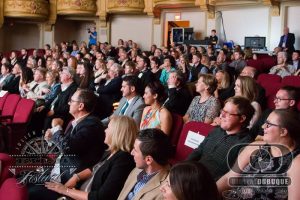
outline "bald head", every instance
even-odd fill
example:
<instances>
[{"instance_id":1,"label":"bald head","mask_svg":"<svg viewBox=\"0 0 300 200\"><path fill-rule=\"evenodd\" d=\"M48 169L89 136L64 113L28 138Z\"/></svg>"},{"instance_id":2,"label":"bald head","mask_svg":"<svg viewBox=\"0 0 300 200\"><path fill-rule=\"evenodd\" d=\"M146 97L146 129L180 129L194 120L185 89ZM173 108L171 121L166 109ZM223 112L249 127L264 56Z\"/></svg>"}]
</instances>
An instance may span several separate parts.
<instances>
[{"instance_id":1,"label":"bald head","mask_svg":"<svg viewBox=\"0 0 300 200\"><path fill-rule=\"evenodd\" d=\"M257 70L253 67L249 66L245 66L240 75L243 76L247 76L253 78L257 77L256 76Z\"/></svg>"}]
</instances>

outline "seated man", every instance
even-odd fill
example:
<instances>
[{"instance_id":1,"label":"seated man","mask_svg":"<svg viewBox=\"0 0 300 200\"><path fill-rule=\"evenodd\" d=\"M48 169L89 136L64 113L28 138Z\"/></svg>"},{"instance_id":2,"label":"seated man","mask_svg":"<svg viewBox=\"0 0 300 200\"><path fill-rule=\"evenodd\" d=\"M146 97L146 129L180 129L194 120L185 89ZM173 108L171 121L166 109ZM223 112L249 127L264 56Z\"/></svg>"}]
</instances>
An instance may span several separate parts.
<instances>
[{"instance_id":1,"label":"seated man","mask_svg":"<svg viewBox=\"0 0 300 200\"><path fill-rule=\"evenodd\" d=\"M113 108L112 107L113 103L119 101L121 97L121 93L120 91L122 82L122 78L121 78L123 71L123 69L119 64L115 63L109 68L108 73L108 78L105 83L100 83L100 84L96 92L103 101L105 105L105 106Z\"/></svg>"},{"instance_id":2,"label":"seated man","mask_svg":"<svg viewBox=\"0 0 300 200\"><path fill-rule=\"evenodd\" d=\"M143 98L140 96L141 88L140 80L137 76L133 76L131 75L129 76L125 76L123 79L121 90L123 96L121 99L118 107L113 114L114 115L125 115L133 118L138 126L140 125L143 110L145 106ZM106 118L101 122L105 125L108 125L109 120L112 116L108 117L110 118Z\"/></svg>"},{"instance_id":3,"label":"seated man","mask_svg":"<svg viewBox=\"0 0 300 200\"><path fill-rule=\"evenodd\" d=\"M61 126L62 120L54 119L52 124L54 128L46 130L45 138L50 146L53 142L60 147L61 153L56 160L55 165L51 172L51 180L63 183L70 179L73 174L79 172L96 164L100 159L106 148L104 141L105 133L101 121L97 118L91 115L96 103L96 97L92 92L85 90L79 90L74 93L69 102L70 106L69 112L75 119L69 124L64 133L63 132ZM42 185L37 185L29 188L30 198L28 199L42 199L46 200L51 199L57 199L60 195L47 189ZM75 168L75 171L71 170Z\"/></svg>"},{"instance_id":4,"label":"seated man","mask_svg":"<svg viewBox=\"0 0 300 200\"><path fill-rule=\"evenodd\" d=\"M71 97L75 92L77 88L77 86L75 82L74 83L75 70L71 67L63 67L63 69L61 73L60 74L61 87L61 91L58 95L48 107L47 114L44 125L44 130L46 130L51 127L51 125L52 119L56 118L60 118L67 123L72 117L69 113L69 107L68 103Z\"/></svg>"},{"instance_id":5,"label":"seated man","mask_svg":"<svg viewBox=\"0 0 300 200\"><path fill-rule=\"evenodd\" d=\"M167 182L167 177L169 173L169 169L168 160L170 158L171 146L167 136L161 130L157 129L147 129L140 131L140 133L135 141L134 147L131 153L134 157L136 168L132 171L127 179L121 192L117 200L125 200L156 199L162 199L162 195L160 191L160 187Z\"/></svg>"},{"instance_id":6,"label":"seated man","mask_svg":"<svg viewBox=\"0 0 300 200\"><path fill-rule=\"evenodd\" d=\"M231 151L231 155L227 155L229 151L234 145L252 142L252 138L249 134L249 130L246 128L251 120L254 113L254 109L251 104L248 100L244 98L239 96L235 96L228 99L225 103L225 105L220 115L220 126L213 129L200 145L189 155L188 160L198 161L205 165L211 173L215 180L217 180L222 176L229 171L228 164L231 166L233 165L237 157L239 152L239 148L235 148L235 151Z\"/></svg>"},{"instance_id":7,"label":"seated man","mask_svg":"<svg viewBox=\"0 0 300 200\"><path fill-rule=\"evenodd\" d=\"M163 105L171 112L184 116L192 100L190 93L186 87L183 73L179 70L175 70L177 71L171 71L167 82L168 84L168 97L166 101L165 101Z\"/></svg>"},{"instance_id":8,"label":"seated man","mask_svg":"<svg viewBox=\"0 0 300 200\"><path fill-rule=\"evenodd\" d=\"M272 67L270 70L269 74L275 74L281 76L282 78L286 76L289 76L295 73L296 71L296 70L293 66L288 64L287 62L288 60L288 56L287 52L279 52L277 56L277 65Z\"/></svg>"},{"instance_id":9,"label":"seated man","mask_svg":"<svg viewBox=\"0 0 300 200\"><path fill-rule=\"evenodd\" d=\"M49 89L50 86L47 84L46 77L46 69L42 68L37 68L34 73L34 79L32 82L23 85L22 89L20 89L21 96L28 98L26 99L31 99L35 101L37 106L43 105L42 104L42 102L37 100L38 96L40 96L41 95L43 90L45 89Z\"/></svg>"}]
</instances>

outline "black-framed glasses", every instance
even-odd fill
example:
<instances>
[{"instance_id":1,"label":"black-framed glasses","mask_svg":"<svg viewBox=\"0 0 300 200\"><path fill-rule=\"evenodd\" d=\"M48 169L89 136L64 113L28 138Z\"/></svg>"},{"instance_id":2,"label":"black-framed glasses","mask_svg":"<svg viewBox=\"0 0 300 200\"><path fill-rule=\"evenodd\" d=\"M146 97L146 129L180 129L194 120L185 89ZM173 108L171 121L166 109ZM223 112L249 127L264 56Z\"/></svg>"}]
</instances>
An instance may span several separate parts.
<instances>
[{"instance_id":1,"label":"black-framed glasses","mask_svg":"<svg viewBox=\"0 0 300 200\"><path fill-rule=\"evenodd\" d=\"M274 99L274 101L278 101L279 102L285 100L292 100L294 99L284 98L280 98L275 96Z\"/></svg>"},{"instance_id":2,"label":"black-framed glasses","mask_svg":"<svg viewBox=\"0 0 300 200\"><path fill-rule=\"evenodd\" d=\"M272 123L267 120L263 123L267 126L265 127L268 128L272 126L281 127L280 125Z\"/></svg>"},{"instance_id":3,"label":"black-framed glasses","mask_svg":"<svg viewBox=\"0 0 300 200\"><path fill-rule=\"evenodd\" d=\"M221 114L223 114L233 116L241 116L241 114L239 114L229 113L229 112L222 109L221 110Z\"/></svg>"}]
</instances>

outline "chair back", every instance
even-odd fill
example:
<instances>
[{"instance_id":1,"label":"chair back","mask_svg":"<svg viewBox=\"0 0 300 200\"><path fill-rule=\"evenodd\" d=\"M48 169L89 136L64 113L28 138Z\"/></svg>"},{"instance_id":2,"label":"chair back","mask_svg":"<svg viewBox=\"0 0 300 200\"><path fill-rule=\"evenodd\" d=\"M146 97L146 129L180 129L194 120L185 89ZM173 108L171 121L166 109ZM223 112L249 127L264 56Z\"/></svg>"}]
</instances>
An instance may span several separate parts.
<instances>
[{"instance_id":1,"label":"chair back","mask_svg":"<svg viewBox=\"0 0 300 200\"><path fill-rule=\"evenodd\" d=\"M183 119L181 115L174 113L172 113L172 128L171 132L170 139L172 145L175 146L177 145L178 141L183 125Z\"/></svg>"},{"instance_id":2,"label":"chair back","mask_svg":"<svg viewBox=\"0 0 300 200\"><path fill-rule=\"evenodd\" d=\"M11 165L13 160L9 155L4 153L0 153L0 159L1 163L0 161L1 166L0 177L0 188L2 184L6 179L10 177L10 173L9 168Z\"/></svg>"},{"instance_id":3,"label":"chair back","mask_svg":"<svg viewBox=\"0 0 300 200\"><path fill-rule=\"evenodd\" d=\"M180 135L176 150L176 153L174 158L175 162L182 161L186 159L187 157L193 150L191 147L185 145L186 139L189 132L190 131L192 131L197 133L206 137L209 133L214 127L209 124L208 124L201 122L196 122L192 121L187 123L183 126L183 127L182 131Z\"/></svg>"},{"instance_id":4,"label":"chair back","mask_svg":"<svg viewBox=\"0 0 300 200\"><path fill-rule=\"evenodd\" d=\"M10 93L6 93L3 97L0 97L0 110L1 112L4 106L4 104L9 94Z\"/></svg>"},{"instance_id":5,"label":"chair back","mask_svg":"<svg viewBox=\"0 0 300 200\"><path fill-rule=\"evenodd\" d=\"M282 80L282 85L285 86L291 86L300 87L300 76L285 76Z\"/></svg>"},{"instance_id":6,"label":"chair back","mask_svg":"<svg viewBox=\"0 0 300 200\"><path fill-rule=\"evenodd\" d=\"M15 113L13 117L12 123L28 123L30 119L32 113L35 105L35 103L34 101L30 99L25 99L23 98L18 102Z\"/></svg>"},{"instance_id":7,"label":"chair back","mask_svg":"<svg viewBox=\"0 0 300 200\"><path fill-rule=\"evenodd\" d=\"M15 112L17 105L21 97L19 96L21 95L13 94L9 94L6 99L4 103L3 109L1 113L1 116L13 116Z\"/></svg>"},{"instance_id":8,"label":"chair back","mask_svg":"<svg viewBox=\"0 0 300 200\"><path fill-rule=\"evenodd\" d=\"M10 200L28 200L28 195L27 188L19 183L16 179L17 178L7 178L3 183L0 188L0 199Z\"/></svg>"}]
</instances>

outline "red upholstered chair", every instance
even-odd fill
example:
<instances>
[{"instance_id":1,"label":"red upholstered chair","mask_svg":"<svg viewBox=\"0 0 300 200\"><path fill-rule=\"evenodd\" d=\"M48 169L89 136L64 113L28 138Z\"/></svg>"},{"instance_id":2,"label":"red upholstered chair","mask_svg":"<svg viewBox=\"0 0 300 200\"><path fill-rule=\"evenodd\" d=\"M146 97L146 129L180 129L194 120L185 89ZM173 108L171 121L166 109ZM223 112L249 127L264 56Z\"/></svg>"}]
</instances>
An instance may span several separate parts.
<instances>
[{"instance_id":1,"label":"red upholstered chair","mask_svg":"<svg viewBox=\"0 0 300 200\"><path fill-rule=\"evenodd\" d=\"M13 117L11 122L6 124L9 129L9 134L8 141L10 152L27 132L27 126L28 124L34 109L35 103L33 100L27 99L22 98L18 103Z\"/></svg>"},{"instance_id":2,"label":"red upholstered chair","mask_svg":"<svg viewBox=\"0 0 300 200\"><path fill-rule=\"evenodd\" d=\"M7 93L2 97L0 97L0 112L1 112L4 106L4 104L6 100L7 96L8 98L9 93Z\"/></svg>"},{"instance_id":3,"label":"red upholstered chair","mask_svg":"<svg viewBox=\"0 0 300 200\"><path fill-rule=\"evenodd\" d=\"M272 74L260 74L258 77L257 81L260 85L264 87L266 85L272 85L274 83L280 83L282 79L280 76Z\"/></svg>"},{"instance_id":4,"label":"red upholstered chair","mask_svg":"<svg viewBox=\"0 0 300 200\"><path fill-rule=\"evenodd\" d=\"M260 60L264 63L263 66L263 72L268 73L271 68L276 65L277 65L277 61L276 58L270 56L266 57L265 57Z\"/></svg>"},{"instance_id":5,"label":"red upholstered chair","mask_svg":"<svg viewBox=\"0 0 300 200\"><path fill-rule=\"evenodd\" d=\"M7 178L11 177L11 172L10 174L9 168L11 165L13 161L13 160L9 155L4 153L0 153L0 166L1 164L0 170L1 168L0 173L0 187ZM2 199L1 197L0 199Z\"/></svg>"},{"instance_id":6,"label":"red upholstered chair","mask_svg":"<svg viewBox=\"0 0 300 200\"><path fill-rule=\"evenodd\" d=\"M179 137L182 130L183 124L183 119L181 115L174 113L172 113L172 128L170 137L171 143L175 148L178 142Z\"/></svg>"},{"instance_id":7,"label":"red upholstered chair","mask_svg":"<svg viewBox=\"0 0 300 200\"><path fill-rule=\"evenodd\" d=\"M207 136L209 133L214 127L208 124L206 124L202 122L196 122L193 121L189 122L184 125L181 133L179 139L177 146L175 155L173 160L171 160L171 163L174 163L185 160L189 154L193 151L193 149L185 145L185 142L189 131L192 131L200 134L204 136Z\"/></svg>"},{"instance_id":8,"label":"red upholstered chair","mask_svg":"<svg viewBox=\"0 0 300 200\"><path fill-rule=\"evenodd\" d=\"M7 178L0 187L0 199L3 200L28 200L28 195L27 188L24 186L18 183L16 179L14 178Z\"/></svg>"},{"instance_id":9,"label":"red upholstered chair","mask_svg":"<svg viewBox=\"0 0 300 200\"><path fill-rule=\"evenodd\" d=\"M300 87L300 76L285 76L282 80L281 82L283 86L287 86L285 85L291 86Z\"/></svg>"},{"instance_id":10,"label":"red upholstered chair","mask_svg":"<svg viewBox=\"0 0 300 200\"><path fill-rule=\"evenodd\" d=\"M261 72L259 73L263 72L263 65L264 63L260 60L255 60L251 59L247 61L247 65L253 67L259 72Z\"/></svg>"},{"instance_id":11,"label":"red upholstered chair","mask_svg":"<svg viewBox=\"0 0 300 200\"><path fill-rule=\"evenodd\" d=\"M11 122L16 109L18 103L21 98L19 95L15 94L9 94L6 99L4 103L0 118L2 122L9 123Z\"/></svg>"}]
</instances>

